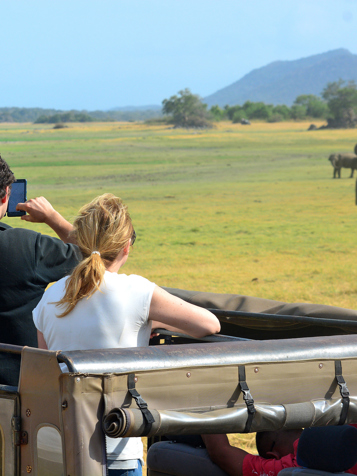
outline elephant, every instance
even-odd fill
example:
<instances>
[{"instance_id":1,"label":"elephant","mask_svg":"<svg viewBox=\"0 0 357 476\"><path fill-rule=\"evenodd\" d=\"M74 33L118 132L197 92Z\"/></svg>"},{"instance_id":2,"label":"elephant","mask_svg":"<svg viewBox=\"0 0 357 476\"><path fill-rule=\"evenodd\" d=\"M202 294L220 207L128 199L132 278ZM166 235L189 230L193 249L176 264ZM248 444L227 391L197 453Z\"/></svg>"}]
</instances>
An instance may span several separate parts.
<instances>
[{"instance_id":1,"label":"elephant","mask_svg":"<svg viewBox=\"0 0 357 476\"><path fill-rule=\"evenodd\" d=\"M356 143L354 150L354 152L357 156L357 144Z\"/></svg>"},{"instance_id":2,"label":"elephant","mask_svg":"<svg viewBox=\"0 0 357 476\"><path fill-rule=\"evenodd\" d=\"M330 155L329 160L334 168L333 178L336 178L336 176L341 177L341 168L351 168L351 173L350 178L352 178L355 170L357 170L357 155L349 153L343 154L334 154Z\"/></svg>"}]
</instances>

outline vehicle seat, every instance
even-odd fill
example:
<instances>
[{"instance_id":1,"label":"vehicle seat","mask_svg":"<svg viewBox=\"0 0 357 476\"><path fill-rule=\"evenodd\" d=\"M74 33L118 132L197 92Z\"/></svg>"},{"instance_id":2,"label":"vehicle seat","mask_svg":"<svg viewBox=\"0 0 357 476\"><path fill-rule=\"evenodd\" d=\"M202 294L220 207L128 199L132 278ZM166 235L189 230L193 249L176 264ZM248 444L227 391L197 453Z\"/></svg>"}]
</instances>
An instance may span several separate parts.
<instances>
[{"instance_id":1,"label":"vehicle seat","mask_svg":"<svg viewBox=\"0 0 357 476\"><path fill-rule=\"evenodd\" d=\"M227 476L227 474L211 461L205 448L193 447L183 443L178 443L171 441L161 441L153 444L150 448L147 455L147 460L148 476L197 476L201 474L207 476Z\"/></svg>"},{"instance_id":2,"label":"vehicle seat","mask_svg":"<svg viewBox=\"0 0 357 476\"><path fill-rule=\"evenodd\" d=\"M337 476L341 475L346 476L346 473L343 472L335 473L312 469L306 468L290 467L292 468L286 468L282 470L278 473L278 476Z\"/></svg>"}]
</instances>

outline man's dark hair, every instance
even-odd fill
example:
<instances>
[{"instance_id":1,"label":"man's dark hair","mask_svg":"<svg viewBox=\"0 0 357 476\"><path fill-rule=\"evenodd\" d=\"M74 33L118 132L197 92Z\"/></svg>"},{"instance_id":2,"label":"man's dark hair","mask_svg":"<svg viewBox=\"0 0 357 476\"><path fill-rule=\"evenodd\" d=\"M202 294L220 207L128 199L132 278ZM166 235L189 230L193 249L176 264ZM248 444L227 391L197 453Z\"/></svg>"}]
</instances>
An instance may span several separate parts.
<instances>
[{"instance_id":1,"label":"man's dark hair","mask_svg":"<svg viewBox=\"0 0 357 476\"><path fill-rule=\"evenodd\" d=\"M258 455L266 459L273 458L270 454L273 450L277 450L280 452L284 449L286 449L286 442L289 441L291 442L291 451L293 451L292 442L299 438L302 431L301 429L279 429L281 430L269 431L262 431L256 433L256 446L258 451Z\"/></svg>"},{"instance_id":2,"label":"man's dark hair","mask_svg":"<svg viewBox=\"0 0 357 476\"><path fill-rule=\"evenodd\" d=\"M6 192L6 187L10 187L11 188L12 183L15 182L15 177L13 173L4 159L3 160L0 155L0 199L1 199L5 196Z\"/></svg>"},{"instance_id":3,"label":"man's dark hair","mask_svg":"<svg viewBox=\"0 0 357 476\"><path fill-rule=\"evenodd\" d=\"M256 433L256 445L258 452L259 456L260 456L267 459L270 457L266 454L271 451L272 451L272 445L274 444L275 438L277 435L277 431L262 431Z\"/></svg>"}]
</instances>

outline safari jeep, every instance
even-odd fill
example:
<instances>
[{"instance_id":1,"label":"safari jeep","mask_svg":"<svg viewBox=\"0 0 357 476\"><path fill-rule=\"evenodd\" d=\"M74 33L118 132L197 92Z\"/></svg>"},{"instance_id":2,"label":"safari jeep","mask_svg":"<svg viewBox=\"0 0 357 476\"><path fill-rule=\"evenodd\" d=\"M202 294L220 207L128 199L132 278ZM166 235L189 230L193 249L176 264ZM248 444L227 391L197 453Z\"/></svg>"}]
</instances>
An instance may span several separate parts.
<instances>
[{"instance_id":1,"label":"safari jeep","mask_svg":"<svg viewBox=\"0 0 357 476\"><path fill-rule=\"evenodd\" d=\"M222 334L197 341L183 336L172 336L162 330L154 345L143 348L56 352L1 344L0 352L21 354L21 367L18 387L0 386L0 474L4 476L30 475L98 476L106 474L104 433L113 437L136 436L160 439L164 436L209 433L239 433L273 429L333 425L357 422L357 338L357 312L329 306L306 304L290 304L236 295L225 295L168 289L172 293L188 301L213 310L222 323ZM148 474L152 476L173 474L168 467L159 467L164 458L148 458Z\"/></svg>"}]
</instances>

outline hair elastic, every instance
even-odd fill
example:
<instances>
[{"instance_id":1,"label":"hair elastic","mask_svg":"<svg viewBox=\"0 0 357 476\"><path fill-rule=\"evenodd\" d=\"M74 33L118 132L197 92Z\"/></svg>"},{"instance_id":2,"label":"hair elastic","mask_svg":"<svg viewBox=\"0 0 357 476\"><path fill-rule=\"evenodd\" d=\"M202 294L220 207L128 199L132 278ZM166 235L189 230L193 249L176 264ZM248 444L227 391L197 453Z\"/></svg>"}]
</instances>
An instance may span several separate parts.
<instances>
[{"instance_id":1,"label":"hair elastic","mask_svg":"<svg viewBox=\"0 0 357 476\"><path fill-rule=\"evenodd\" d=\"M90 254L94 255L92 254L99 254L97 255L101 256L101 253L98 251L94 251Z\"/></svg>"}]
</instances>

